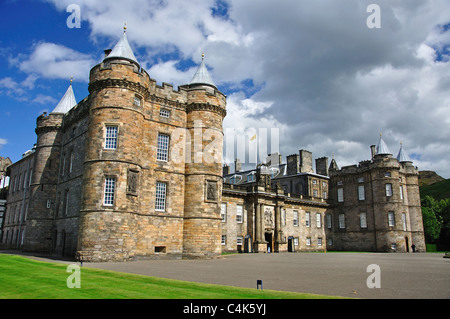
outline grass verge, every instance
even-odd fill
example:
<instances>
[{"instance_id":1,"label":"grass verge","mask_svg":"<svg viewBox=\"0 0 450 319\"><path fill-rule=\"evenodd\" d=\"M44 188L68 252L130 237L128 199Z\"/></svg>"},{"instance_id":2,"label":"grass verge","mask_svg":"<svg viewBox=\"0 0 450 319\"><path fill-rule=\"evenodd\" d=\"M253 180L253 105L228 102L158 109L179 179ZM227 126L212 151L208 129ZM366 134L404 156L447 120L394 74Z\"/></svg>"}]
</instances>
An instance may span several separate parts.
<instances>
[{"instance_id":1,"label":"grass verge","mask_svg":"<svg viewBox=\"0 0 450 319\"><path fill-rule=\"evenodd\" d=\"M0 299L314 299L337 298L328 296L268 290L262 290L197 283L110 271L96 269L85 267L80 267L80 288L67 288L67 278L73 274L67 271L68 264L45 262L39 261L17 255L0 254Z\"/></svg>"}]
</instances>

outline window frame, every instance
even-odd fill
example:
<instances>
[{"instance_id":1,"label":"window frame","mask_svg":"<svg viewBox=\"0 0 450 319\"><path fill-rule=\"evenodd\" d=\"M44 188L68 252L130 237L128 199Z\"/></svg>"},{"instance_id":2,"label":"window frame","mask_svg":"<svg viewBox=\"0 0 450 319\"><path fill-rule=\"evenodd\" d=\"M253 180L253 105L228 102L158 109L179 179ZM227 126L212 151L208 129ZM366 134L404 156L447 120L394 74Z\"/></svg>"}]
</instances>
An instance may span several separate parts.
<instances>
[{"instance_id":1,"label":"window frame","mask_svg":"<svg viewBox=\"0 0 450 319\"><path fill-rule=\"evenodd\" d=\"M168 162L169 160L170 137L170 135L163 133L158 133L157 142L157 161ZM166 139L167 137L167 140L162 140L163 138Z\"/></svg>"},{"instance_id":2,"label":"window frame","mask_svg":"<svg viewBox=\"0 0 450 319\"><path fill-rule=\"evenodd\" d=\"M155 194L155 211L161 212L165 212L166 211L167 197L167 183L165 182L158 181L157 183L156 181ZM161 187L164 186L163 188Z\"/></svg>"}]
</instances>

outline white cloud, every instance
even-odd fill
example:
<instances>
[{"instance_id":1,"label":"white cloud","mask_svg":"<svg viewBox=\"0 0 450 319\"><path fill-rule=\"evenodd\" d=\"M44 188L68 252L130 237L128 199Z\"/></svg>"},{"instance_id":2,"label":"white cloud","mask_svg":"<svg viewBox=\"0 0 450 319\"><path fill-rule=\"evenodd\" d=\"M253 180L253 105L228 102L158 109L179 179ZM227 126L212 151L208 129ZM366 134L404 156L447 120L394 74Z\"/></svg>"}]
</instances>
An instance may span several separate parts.
<instances>
[{"instance_id":1,"label":"white cloud","mask_svg":"<svg viewBox=\"0 0 450 319\"><path fill-rule=\"evenodd\" d=\"M51 79L64 79L68 80L71 76L80 81L88 82L89 73L90 69L96 64L94 59L87 55L64 46L53 43L41 42L34 46L33 51L27 59L20 62L19 65L20 70L26 73L38 75L41 77Z\"/></svg>"},{"instance_id":2,"label":"white cloud","mask_svg":"<svg viewBox=\"0 0 450 319\"><path fill-rule=\"evenodd\" d=\"M450 22L450 4L444 0L378 0L381 10L381 29L368 29L366 23L369 0L327 1L310 1L228 0L229 9L226 17L214 16L211 10L216 4L214 0L175 1L94 1L83 0L78 2L81 8L82 26L91 28L91 40L98 41L107 37L113 46L121 33L123 22L127 21L127 34L140 62L149 67L149 74L158 81L180 84L190 80L194 69L179 71L175 60L168 61L158 60L158 54L177 53L180 59L192 59L199 63L202 49L206 54L206 60L216 84L235 88L228 98L228 113L223 126L266 127L280 127L280 149L284 156L307 147L316 157L329 156L334 152L339 165L353 164L370 157L369 146L376 143L380 132L395 154L401 141L407 151L422 156L415 164L421 169L433 169L445 177L449 177L450 162L441 150L450 149L449 112L450 63L445 53L440 61L435 61L438 54L443 54L450 44L450 32L441 28ZM48 45L36 48L25 66L37 74L65 78L73 74L61 74L61 68L72 69L84 63L89 70L91 58L69 48ZM251 96L243 94L248 88L236 89L245 79L250 79L260 90ZM71 1L46 0L63 11ZM88 76L88 69L79 69L82 76ZM41 65L50 66L48 72Z\"/></svg>"},{"instance_id":3,"label":"white cloud","mask_svg":"<svg viewBox=\"0 0 450 319\"><path fill-rule=\"evenodd\" d=\"M5 145L8 143L7 140L8 139L0 138L0 149Z\"/></svg>"}]
</instances>

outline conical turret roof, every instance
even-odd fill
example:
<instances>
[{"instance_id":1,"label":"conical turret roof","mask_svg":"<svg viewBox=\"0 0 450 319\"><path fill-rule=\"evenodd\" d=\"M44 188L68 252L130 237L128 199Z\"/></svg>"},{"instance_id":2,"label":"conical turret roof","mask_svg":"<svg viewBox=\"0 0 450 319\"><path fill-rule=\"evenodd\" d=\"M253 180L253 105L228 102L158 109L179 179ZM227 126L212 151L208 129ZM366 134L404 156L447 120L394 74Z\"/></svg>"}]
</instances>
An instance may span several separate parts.
<instances>
[{"instance_id":1,"label":"conical turret roof","mask_svg":"<svg viewBox=\"0 0 450 319\"><path fill-rule=\"evenodd\" d=\"M397 156L397 160L402 163L403 162L412 162L411 158L408 155L403 149L402 143L399 152Z\"/></svg>"},{"instance_id":2,"label":"conical turret roof","mask_svg":"<svg viewBox=\"0 0 450 319\"><path fill-rule=\"evenodd\" d=\"M114 47L109 54L105 59L114 58L124 58L135 62L139 64L131 48L127 39L126 32L126 27L124 27L124 31L123 34L121 38Z\"/></svg>"},{"instance_id":3,"label":"conical turret roof","mask_svg":"<svg viewBox=\"0 0 450 319\"><path fill-rule=\"evenodd\" d=\"M73 92L72 85L70 83L69 87L60 101L55 108L51 113L61 113L65 114L66 113L74 107L77 103Z\"/></svg>"},{"instance_id":4,"label":"conical turret roof","mask_svg":"<svg viewBox=\"0 0 450 319\"><path fill-rule=\"evenodd\" d=\"M381 134L380 133L380 138L378 143L376 147L376 155L385 155L389 154L392 155L392 154L386 144L382 138Z\"/></svg>"},{"instance_id":5,"label":"conical turret roof","mask_svg":"<svg viewBox=\"0 0 450 319\"><path fill-rule=\"evenodd\" d=\"M189 85L196 84L204 84L212 86L216 88L217 88L208 71L206 66L204 62L204 54L202 54L202 60L197 70L189 84Z\"/></svg>"}]
</instances>

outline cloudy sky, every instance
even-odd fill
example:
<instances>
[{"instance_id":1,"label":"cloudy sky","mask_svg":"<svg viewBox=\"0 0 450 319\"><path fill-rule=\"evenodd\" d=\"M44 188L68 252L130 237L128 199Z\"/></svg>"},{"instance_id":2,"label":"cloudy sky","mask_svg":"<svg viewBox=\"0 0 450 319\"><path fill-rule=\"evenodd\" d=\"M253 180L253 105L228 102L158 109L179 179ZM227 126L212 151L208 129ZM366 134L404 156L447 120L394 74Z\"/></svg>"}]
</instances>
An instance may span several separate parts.
<instances>
[{"instance_id":1,"label":"cloudy sky","mask_svg":"<svg viewBox=\"0 0 450 319\"><path fill-rule=\"evenodd\" d=\"M247 132L276 129L279 133L279 152L285 156L306 149L313 152L313 158L334 156L339 166L351 165L370 158L370 144L377 144L380 133L395 157L401 143L420 170L433 170L445 178L450 178L450 5L447 0L318 0L314 1L292 0L130 0L124 1L76 0L3 0L0 5L0 155L17 159L37 141L34 131L36 117L45 111L52 111L74 77L74 90L77 102L87 96L89 70L103 59L103 49L112 48L122 34L123 26L127 22L127 35L138 61L158 83L167 82L176 86L189 83L204 52L206 61L217 87L228 96L228 114L224 122L225 129L240 128ZM80 9L80 27L71 28L75 16L66 8L75 3ZM374 11L371 4L376 4L379 9Z\"/></svg>"}]
</instances>

